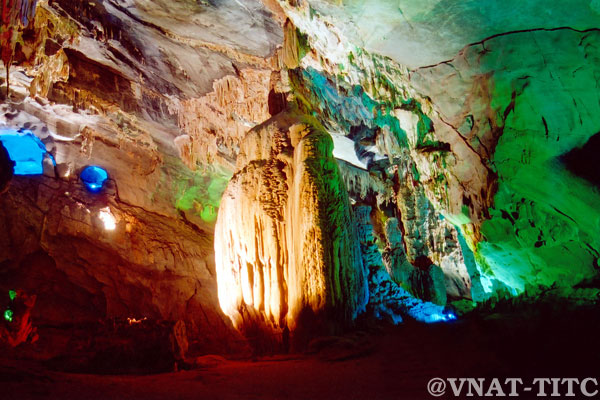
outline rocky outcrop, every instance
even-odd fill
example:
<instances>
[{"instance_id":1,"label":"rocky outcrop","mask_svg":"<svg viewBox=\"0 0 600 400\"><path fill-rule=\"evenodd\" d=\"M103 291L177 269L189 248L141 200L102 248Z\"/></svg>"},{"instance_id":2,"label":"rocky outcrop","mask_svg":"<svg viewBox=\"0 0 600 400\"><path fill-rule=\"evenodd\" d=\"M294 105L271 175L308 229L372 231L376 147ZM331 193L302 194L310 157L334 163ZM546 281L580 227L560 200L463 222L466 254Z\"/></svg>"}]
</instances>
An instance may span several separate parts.
<instances>
[{"instance_id":1,"label":"rocky outcrop","mask_svg":"<svg viewBox=\"0 0 600 400\"><path fill-rule=\"evenodd\" d=\"M248 335L258 327L283 336L288 329L293 335L324 333L351 323L358 313L363 310L368 299L365 273L352 220L348 196L332 153L332 139L315 120L292 113L281 113L267 122L250 131L244 140L238 159L237 170L224 194L215 231L215 247L220 305L236 327Z\"/></svg>"},{"instance_id":2,"label":"rocky outcrop","mask_svg":"<svg viewBox=\"0 0 600 400\"><path fill-rule=\"evenodd\" d=\"M204 202L205 191L219 187L186 169L176 157L160 153L146 131L124 132L116 126L107 125L101 117L77 113L59 106L39 103L29 99L20 104L3 105L0 124L29 129L42 140L56 164L46 162L43 176L13 178L10 189L0 197L0 220L6 231L0 238L0 290L21 289L38 297L32 316L44 341L47 336L47 326L66 326L113 318L147 318L153 321L185 321L192 349L202 352L227 352L243 348L243 341L218 306L213 249L213 228L194 205ZM88 193L78 174L87 165L102 165L110 175L103 192ZM193 192L187 189L195 184Z\"/></svg>"},{"instance_id":3,"label":"rocky outcrop","mask_svg":"<svg viewBox=\"0 0 600 400\"><path fill-rule=\"evenodd\" d=\"M445 305L447 300L447 293L452 290L446 289L446 277L443 270L439 267L431 263L427 257L422 257L418 260L420 264L416 267L408 261L402 242L402 234L398 226L398 220L395 218L391 218L386 221L385 230L387 241L387 246L383 254L383 260L387 271L395 282L403 285L411 290L418 298L438 304Z\"/></svg>"},{"instance_id":4,"label":"rocky outcrop","mask_svg":"<svg viewBox=\"0 0 600 400\"><path fill-rule=\"evenodd\" d=\"M3 265L1 290L18 289L37 294L38 300L32 314L37 325L79 323L114 317L148 318L153 320L186 321L189 328L190 339L196 343L200 351L230 351L229 345L221 340L223 336L235 340L234 333L218 309L211 235L179 220L153 213L122 202L115 193L114 181L108 193L90 196L76 181L66 182L43 177L30 179L20 178L14 181L9 191L0 198L0 206L3 211L0 221L8 233L0 238L0 259Z\"/></svg>"},{"instance_id":5,"label":"rocky outcrop","mask_svg":"<svg viewBox=\"0 0 600 400\"><path fill-rule=\"evenodd\" d=\"M194 169L203 164L210 164L223 159L227 162L234 163L242 141L247 131L270 117L269 108L269 96L277 81L271 81L272 70L243 69L237 76L227 76L213 83L214 90L203 97L182 101L180 105L179 120L178 125L187 133L174 139L181 158L190 168Z\"/></svg>"},{"instance_id":6,"label":"rocky outcrop","mask_svg":"<svg viewBox=\"0 0 600 400\"><path fill-rule=\"evenodd\" d=\"M32 79L26 87L26 94L41 101L49 100L100 115L125 129L154 126L150 130L155 141L167 153L176 148L184 162L194 170L215 162L228 169L235 163L240 138L249 128L269 118L269 104L280 96L276 48L281 42L280 28L261 3L256 0L242 4L232 0L216 5L207 3L189 4L170 3L151 4L142 0L125 3L110 1L91 3L77 3L57 1L39 3L35 18L23 34L16 53L19 64ZM250 42L246 35L261 37ZM208 24L214 29L205 29Z\"/></svg>"},{"instance_id":7,"label":"rocky outcrop","mask_svg":"<svg viewBox=\"0 0 600 400\"><path fill-rule=\"evenodd\" d=\"M484 162L485 166L496 173L498 189L484 219L479 223L481 235L475 249L476 259L484 271L519 291L529 286L556 284L570 286L596 275L600 243L598 239L596 222L600 217L597 205L600 199L594 184L584 173L580 178L570 167L564 156L575 148L582 147L600 128L598 117L599 105L590 95L598 72L600 34L595 30L583 32L565 28L552 30L538 29L527 32L514 32L487 39L467 47L453 59L438 65L415 70L411 74L411 81L416 88L429 96L437 113L436 127L441 131L456 131ZM465 193L465 203L472 210L480 200ZM585 165L586 161L584 156L580 161Z\"/></svg>"},{"instance_id":8,"label":"rocky outcrop","mask_svg":"<svg viewBox=\"0 0 600 400\"><path fill-rule=\"evenodd\" d=\"M422 322L429 323L444 321L449 321L455 318L454 314L444 311L446 290L444 286L444 278L439 267L435 267L439 270L439 275L433 281L423 281L423 289L428 293L417 293L421 295L433 293L428 300L433 300L434 302L422 300L398 285L391 277L384 267L381 253L376 245L371 218L371 207L366 205L355 205L354 210L354 222L357 227L358 235L363 263L368 271L369 301L367 305L367 315L382 320L396 324L402 322L405 317ZM416 276L418 270L410 266L411 270L410 277ZM404 281L405 284L413 282Z\"/></svg>"},{"instance_id":9,"label":"rocky outcrop","mask_svg":"<svg viewBox=\"0 0 600 400\"><path fill-rule=\"evenodd\" d=\"M456 228L444 218L427 197L426 190L422 185L417 183L419 178L416 165L408 155L400 162L394 167L394 182L395 201L398 216L396 226L392 225L388 228L392 230L400 229L400 232L390 232L393 238L389 239L389 247L399 249L398 233L402 234L399 238L404 246L405 256L400 255L400 261L393 262L400 270L405 269L403 257L409 263L420 268L429 269L431 265L436 265L436 270L441 268L441 274L435 275L442 277L445 283L437 283L438 287L446 287L448 295L454 298L471 297L471 277L465 266L463 251L458 244L458 233ZM411 279L396 282L407 282L413 280L419 286L420 277L415 280ZM410 130L412 126L403 124L404 129ZM405 152L401 149L397 149L397 155ZM445 300L445 294L436 297ZM425 300L433 300L428 295ZM418 289L415 293L424 293ZM391 158L395 153L388 153Z\"/></svg>"},{"instance_id":10,"label":"rocky outcrop","mask_svg":"<svg viewBox=\"0 0 600 400\"><path fill-rule=\"evenodd\" d=\"M397 177L393 179L406 254L413 265L422 255L443 269L451 296L466 297L476 287L473 297L484 298L497 291L515 294L530 286L573 285L597 277L598 244L596 238L598 214L594 179L572 164L567 154L584 145L598 131L597 104L590 95L597 73L598 31L593 27L597 8L583 1L578 10L589 10L582 14L560 13L566 25L541 28L530 19L510 20L515 31L501 31L508 26L495 18L460 35L450 35L454 49L467 45L455 57L434 63L422 61L436 52L449 51L428 39L428 48L410 53L386 47L388 35L370 31L357 35L357 26L381 23L373 17L390 5L368 5L362 2L334 5L316 0L302 3L279 2L291 21L287 26L283 50L294 90L303 106L319 115L327 129L353 139L370 173L387 157L390 166L397 166ZM439 17L434 8L418 17L410 12L384 13L386 21L395 21L415 35L420 26ZM471 15L468 6L449 14L456 20ZM437 27L422 37L454 29L452 24ZM465 267L466 253L473 253L477 268ZM365 17L348 24L347 17L364 10ZM353 137L357 129L369 131L367 135ZM383 164L383 177L394 175ZM488 10L489 14L503 19L506 15ZM402 64L409 59L412 70ZM467 247L460 245L461 234Z\"/></svg>"},{"instance_id":11,"label":"rocky outcrop","mask_svg":"<svg viewBox=\"0 0 600 400\"><path fill-rule=\"evenodd\" d=\"M62 1L39 2L34 21L24 31L17 52L10 82L14 101L1 105L0 124L8 129L30 129L49 150L42 177L19 178L2 199L0 218L10 231L0 239L1 289L23 288L39 296L34 317L41 327L129 317L173 324L184 320L192 350L203 352L226 352L243 349L245 343L218 307L214 263L213 230L221 195L230 176L239 146L237 137L279 110L282 95L274 94L279 88L272 56L281 37L280 29L260 2L180 3L139 1L127 2L104 1L85 3ZM98 165L106 169L110 176L106 190L96 196L85 191L77 175L87 165ZM185 137L215 146L185 149Z\"/></svg>"},{"instance_id":12,"label":"rocky outcrop","mask_svg":"<svg viewBox=\"0 0 600 400\"><path fill-rule=\"evenodd\" d=\"M364 52L354 53L351 46L346 47L337 30L315 16L307 16L295 9L288 11L297 19L300 27L286 26L286 39L295 38L296 47L284 46L284 60L288 60L290 81L301 106L318 114L328 130L352 140L357 157L367 171L358 172L354 166L341 168L352 197L375 205L389 217L395 217L402 222L403 242L408 262L415 265L428 260L425 267L436 263L443 270L448 294L454 298L470 297L471 278L465 266L461 248L458 244L458 232L453 224L463 212L463 183L457 179L453 171L461 162L469 162L471 155L457 155L449 143L436 136L435 126L427 114L428 102L409 87L408 71L390 61ZM480 184L487 185L487 173L484 167L483 174L476 179L477 190L481 189ZM299 30L311 28L320 35ZM475 167L473 174L479 174L481 170Z\"/></svg>"}]
</instances>

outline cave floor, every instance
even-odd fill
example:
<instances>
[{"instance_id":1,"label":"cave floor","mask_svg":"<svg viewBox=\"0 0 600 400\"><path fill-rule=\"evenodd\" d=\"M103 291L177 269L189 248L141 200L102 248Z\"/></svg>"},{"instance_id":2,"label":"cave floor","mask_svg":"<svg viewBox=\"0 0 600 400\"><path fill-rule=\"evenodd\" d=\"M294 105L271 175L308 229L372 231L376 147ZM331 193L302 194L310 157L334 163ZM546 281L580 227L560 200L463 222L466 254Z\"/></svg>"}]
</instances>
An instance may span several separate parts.
<instances>
[{"instance_id":1,"label":"cave floor","mask_svg":"<svg viewBox=\"0 0 600 400\"><path fill-rule=\"evenodd\" d=\"M599 377L600 348L595 344L600 332L600 313L595 309L557 316L539 314L534 317L526 315L494 314L443 325L421 325L408 323L398 326L380 326L337 338L325 338L314 343L310 354L265 357L252 360L228 360L215 356L203 356L200 368L169 373L148 375L87 375L51 371L31 361L0 359L1 398L22 399L258 399L432 399L426 390L427 381L435 377L480 377L491 378L520 377L524 380L536 377Z\"/></svg>"}]
</instances>

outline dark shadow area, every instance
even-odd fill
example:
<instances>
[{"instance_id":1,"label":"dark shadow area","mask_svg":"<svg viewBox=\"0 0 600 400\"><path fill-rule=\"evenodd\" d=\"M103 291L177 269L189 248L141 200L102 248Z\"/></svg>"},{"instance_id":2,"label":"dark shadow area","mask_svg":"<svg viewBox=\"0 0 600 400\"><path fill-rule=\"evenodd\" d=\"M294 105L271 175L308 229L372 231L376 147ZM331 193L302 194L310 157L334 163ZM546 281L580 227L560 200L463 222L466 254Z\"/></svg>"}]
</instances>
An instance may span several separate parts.
<instances>
[{"instance_id":1,"label":"dark shadow area","mask_svg":"<svg viewBox=\"0 0 600 400\"><path fill-rule=\"evenodd\" d=\"M9 184L13 177L13 173L14 163L10 158L8 153L6 149L0 141L0 194L4 193L8 189Z\"/></svg>"},{"instance_id":2,"label":"dark shadow area","mask_svg":"<svg viewBox=\"0 0 600 400\"><path fill-rule=\"evenodd\" d=\"M304 353L239 360L200 357L186 365L187 370L151 375L87 375L58 372L45 365L22 358L27 352L25 347L3 351L4 356L0 365L4 394L9 398L32 399L161 399L165 398L192 399L204 398L227 399L431 399L425 387L431 378L485 378L488 386L491 378L519 377L530 387L534 378L576 378L597 377L600 348L596 343L600 333L600 309L596 306L580 306L543 299L537 303L523 304L512 300L494 304L490 303L453 323L428 325L407 322L398 326L387 325L364 319L356 331L340 336L321 337L313 340ZM128 352L106 350L100 358L92 360L99 368L116 363L131 365L161 358L163 352L147 344L131 347ZM536 398L535 393L520 392L519 398ZM439 398L459 398L450 393ZM167 355L164 362L173 362Z\"/></svg>"},{"instance_id":3,"label":"dark shadow area","mask_svg":"<svg viewBox=\"0 0 600 400\"><path fill-rule=\"evenodd\" d=\"M600 154L600 133L593 135L583 147L573 149L568 153L562 156L561 160L572 173L585 179L593 183L596 187L600 188L600 168L598 168L598 154Z\"/></svg>"}]
</instances>

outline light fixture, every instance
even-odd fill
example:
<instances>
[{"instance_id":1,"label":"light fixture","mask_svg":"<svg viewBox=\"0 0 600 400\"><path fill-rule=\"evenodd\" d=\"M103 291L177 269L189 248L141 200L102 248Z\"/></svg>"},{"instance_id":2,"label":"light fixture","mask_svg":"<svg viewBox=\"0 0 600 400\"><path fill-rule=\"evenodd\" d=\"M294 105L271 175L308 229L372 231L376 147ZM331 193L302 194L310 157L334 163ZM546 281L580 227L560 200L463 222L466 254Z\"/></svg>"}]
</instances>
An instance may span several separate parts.
<instances>
[{"instance_id":1,"label":"light fixture","mask_svg":"<svg viewBox=\"0 0 600 400\"><path fill-rule=\"evenodd\" d=\"M81 179L88 190L93 193L96 193L101 191L105 183L108 178L108 174L106 170L98 166L87 166L81 171L80 176Z\"/></svg>"},{"instance_id":2,"label":"light fixture","mask_svg":"<svg viewBox=\"0 0 600 400\"><path fill-rule=\"evenodd\" d=\"M105 230L110 231L112 231L116 229L116 220L114 216L112 214L109 207L105 207L99 211L98 218L103 222Z\"/></svg>"}]
</instances>

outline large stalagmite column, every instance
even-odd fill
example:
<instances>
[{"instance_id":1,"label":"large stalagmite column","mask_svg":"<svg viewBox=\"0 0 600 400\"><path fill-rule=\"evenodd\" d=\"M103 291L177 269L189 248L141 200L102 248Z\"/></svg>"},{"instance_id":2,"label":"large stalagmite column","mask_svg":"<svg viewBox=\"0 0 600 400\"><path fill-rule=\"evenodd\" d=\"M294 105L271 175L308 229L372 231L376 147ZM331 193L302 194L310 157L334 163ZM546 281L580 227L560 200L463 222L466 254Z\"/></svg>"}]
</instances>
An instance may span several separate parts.
<instances>
[{"instance_id":1,"label":"large stalagmite column","mask_svg":"<svg viewBox=\"0 0 600 400\"><path fill-rule=\"evenodd\" d=\"M282 113L249 132L241 147L236 171L223 196L215 231L216 266L220 306L237 328L248 335L283 332L288 329L292 332L327 327L337 327L351 322L365 306L368 299L366 275L361 258L347 193L332 154L332 139L315 120L289 113Z\"/></svg>"}]
</instances>

